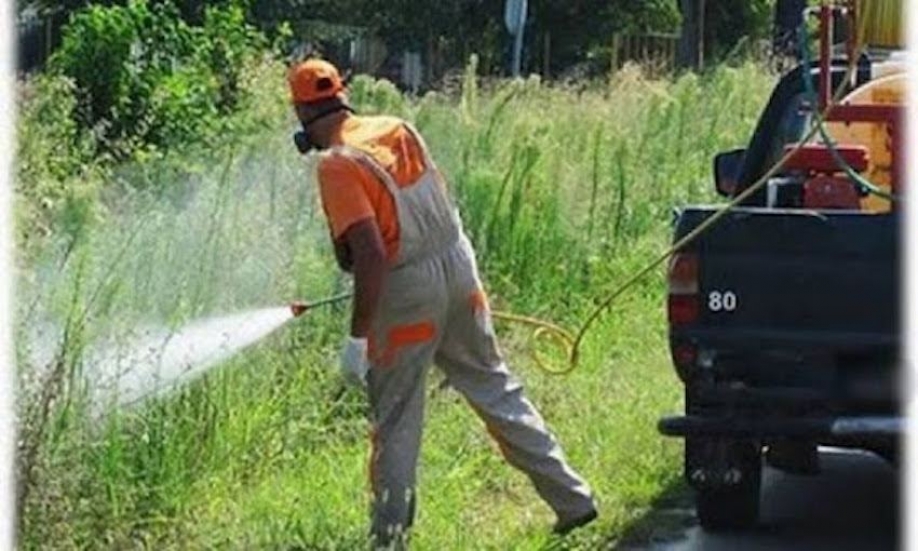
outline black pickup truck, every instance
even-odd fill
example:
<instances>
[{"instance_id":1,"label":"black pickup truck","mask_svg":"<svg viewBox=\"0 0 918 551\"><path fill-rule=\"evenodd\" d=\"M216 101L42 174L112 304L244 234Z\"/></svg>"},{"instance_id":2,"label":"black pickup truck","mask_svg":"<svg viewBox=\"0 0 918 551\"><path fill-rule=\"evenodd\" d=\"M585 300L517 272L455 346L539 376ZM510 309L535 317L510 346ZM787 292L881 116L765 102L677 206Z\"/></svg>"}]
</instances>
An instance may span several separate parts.
<instances>
[{"instance_id":1,"label":"black pickup truck","mask_svg":"<svg viewBox=\"0 0 918 551\"><path fill-rule=\"evenodd\" d=\"M902 430L899 391L900 329L900 214L895 208L882 214L853 208L808 208L802 195L807 175L787 169L677 253L670 260L668 307L672 359L685 390L685 415L662 418L658 427L663 434L685 438L684 476L695 491L697 516L705 530L737 529L757 522L763 460L788 472L818 474L818 444L867 449L895 462ZM722 196L734 197L753 183L810 125L803 78L818 79L818 67L799 67L780 79L746 149L724 152L715 158L715 179ZM676 212L675 242L717 212L714 207L688 206ZM832 63L833 84L855 88L871 82L871 60L865 56L860 62L855 85L843 83L844 62Z\"/></svg>"}]
</instances>

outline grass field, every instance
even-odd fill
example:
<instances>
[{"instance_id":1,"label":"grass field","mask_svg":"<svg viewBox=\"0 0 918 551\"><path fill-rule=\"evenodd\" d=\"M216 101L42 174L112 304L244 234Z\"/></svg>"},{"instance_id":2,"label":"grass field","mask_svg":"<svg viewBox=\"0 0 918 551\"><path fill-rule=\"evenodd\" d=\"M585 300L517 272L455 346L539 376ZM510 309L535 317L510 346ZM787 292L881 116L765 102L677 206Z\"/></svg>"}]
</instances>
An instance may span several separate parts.
<instances>
[{"instance_id":1,"label":"grass field","mask_svg":"<svg viewBox=\"0 0 918 551\"><path fill-rule=\"evenodd\" d=\"M347 280L336 272L308 164L294 151L288 135L294 128L279 70L265 69L266 86L256 104L273 123L218 150L197 149L117 168L104 193L105 217L69 239L53 240L20 262L17 354L20 362L20 413L29 468L20 545L24 548L111 548L356 549L365 539L368 508L366 403L359 391L343 390L336 372L338 346L345 333L350 309L339 306L307 314L181 391L129 410L90 416L79 375L92 344L128 336L142 324L176 328L203 316L281 305L297 298L317 298L347 288ZM408 100L384 82L357 79L352 94L359 111L394 113L416 121L447 176L480 257L484 278L495 308L545 317L572 329L606 293L667 246L674 206L714 200L710 158L719 150L744 144L774 78L758 66L749 64L671 80L649 80L632 67L605 81L570 88L527 80L478 83L469 74L459 88ZM681 389L668 362L662 269L614 304L586 339L579 368L564 378L539 371L527 353L527 328L498 325L509 362L563 445L571 462L593 486L600 504L600 520L564 542L571 549L611 548L657 496L679 482L681 443L657 435L656 419L680 407ZM540 549L554 544L548 533L553 517L522 475L504 463L482 425L453 390L438 390L438 375L431 380L420 475L420 505L413 542L414 549Z\"/></svg>"}]
</instances>

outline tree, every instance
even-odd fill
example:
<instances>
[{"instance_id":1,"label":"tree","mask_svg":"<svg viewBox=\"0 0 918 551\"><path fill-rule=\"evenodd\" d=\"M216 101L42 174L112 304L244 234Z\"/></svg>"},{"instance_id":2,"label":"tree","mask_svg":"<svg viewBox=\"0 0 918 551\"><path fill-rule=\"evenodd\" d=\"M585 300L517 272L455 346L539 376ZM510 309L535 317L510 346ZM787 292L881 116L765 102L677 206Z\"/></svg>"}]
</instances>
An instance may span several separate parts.
<instances>
[{"instance_id":1,"label":"tree","mask_svg":"<svg viewBox=\"0 0 918 551\"><path fill-rule=\"evenodd\" d=\"M679 67L699 70L703 68L704 58L704 29L706 0L680 0L680 8L682 15L682 30L678 49L677 62Z\"/></svg>"},{"instance_id":2,"label":"tree","mask_svg":"<svg viewBox=\"0 0 918 551\"><path fill-rule=\"evenodd\" d=\"M708 57L720 59L727 55L739 44L744 41L756 41L769 38L775 0L718 0L707 2L704 25L705 47Z\"/></svg>"},{"instance_id":3,"label":"tree","mask_svg":"<svg viewBox=\"0 0 918 551\"><path fill-rule=\"evenodd\" d=\"M685 68L702 69L707 58L722 58L731 51L742 41L754 41L767 37L774 0L720 0L716 1L696 0L679 0L683 19L678 61L680 66Z\"/></svg>"},{"instance_id":4,"label":"tree","mask_svg":"<svg viewBox=\"0 0 918 551\"><path fill-rule=\"evenodd\" d=\"M531 37L534 43L530 45L531 51L539 52L539 43L549 36L551 49L550 72L555 73L573 64L587 60L591 54L609 47L613 34L620 32L639 33L675 31L678 27L679 15L675 0L644 0L637 2L630 0L534 0L529 4L532 22Z\"/></svg>"},{"instance_id":5,"label":"tree","mask_svg":"<svg viewBox=\"0 0 918 551\"><path fill-rule=\"evenodd\" d=\"M797 52L797 32L803 21L803 11L806 6L806 0L777 0L775 8L774 29L772 42L774 53L778 55L794 56Z\"/></svg>"}]
</instances>

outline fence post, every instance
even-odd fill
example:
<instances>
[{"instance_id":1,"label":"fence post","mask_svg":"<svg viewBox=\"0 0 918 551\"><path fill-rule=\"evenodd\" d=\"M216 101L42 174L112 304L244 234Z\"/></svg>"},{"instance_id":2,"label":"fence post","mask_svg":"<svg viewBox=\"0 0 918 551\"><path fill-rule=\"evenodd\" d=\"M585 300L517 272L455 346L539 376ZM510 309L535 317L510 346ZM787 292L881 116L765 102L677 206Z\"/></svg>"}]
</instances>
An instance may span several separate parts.
<instances>
[{"instance_id":1,"label":"fence post","mask_svg":"<svg viewBox=\"0 0 918 551\"><path fill-rule=\"evenodd\" d=\"M45 20L45 29L42 52L42 67L46 63L51 54L52 26L53 15L48 15Z\"/></svg>"},{"instance_id":2,"label":"fence post","mask_svg":"<svg viewBox=\"0 0 918 551\"><path fill-rule=\"evenodd\" d=\"M624 37L623 56L622 56L625 63L633 59L632 42L632 38L630 34L625 34Z\"/></svg>"},{"instance_id":3,"label":"fence post","mask_svg":"<svg viewBox=\"0 0 918 551\"><path fill-rule=\"evenodd\" d=\"M677 56L678 38L674 39L670 38L668 42L668 52L669 64L668 68L670 72L675 71L677 60Z\"/></svg>"},{"instance_id":4,"label":"fence post","mask_svg":"<svg viewBox=\"0 0 918 551\"><path fill-rule=\"evenodd\" d=\"M697 41L698 39L698 69L703 71L705 64L705 24L706 4L706 0L699 0L698 27L699 28Z\"/></svg>"},{"instance_id":5,"label":"fence post","mask_svg":"<svg viewBox=\"0 0 918 551\"><path fill-rule=\"evenodd\" d=\"M611 64L611 73L613 74L617 72L620 67L619 62L620 34L621 33L615 32L612 37L611 54L610 58Z\"/></svg>"}]
</instances>

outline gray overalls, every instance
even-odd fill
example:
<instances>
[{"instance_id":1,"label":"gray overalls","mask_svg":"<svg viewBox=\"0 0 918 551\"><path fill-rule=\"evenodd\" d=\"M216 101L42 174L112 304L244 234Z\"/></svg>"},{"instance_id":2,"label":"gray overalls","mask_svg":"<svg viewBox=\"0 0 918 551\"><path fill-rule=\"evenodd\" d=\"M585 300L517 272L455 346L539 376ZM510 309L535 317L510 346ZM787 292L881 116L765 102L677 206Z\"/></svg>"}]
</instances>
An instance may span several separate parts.
<instances>
[{"instance_id":1,"label":"gray overalls","mask_svg":"<svg viewBox=\"0 0 918 551\"><path fill-rule=\"evenodd\" d=\"M479 277L473 248L463 231L460 218L447 193L441 177L417 131L406 123L423 153L425 170L415 182L401 188L381 165L368 154L349 146L334 147L325 154L343 154L371 170L394 198L400 231L398 252L387 277L370 335L368 389L373 418L370 474L374 497L372 532L378 545L398 543L413 521L415 497L416 469L422 432L426 372L433 363L445 373L449 384L464 396L483 421L507 460L529 476L539 494L561 518L574 518L594 508L590 487L567 463L561 449L533 405L524 397L522 384L511 375L500 354L492 327L490 311Z\"/></svg>"}]
</instances>

